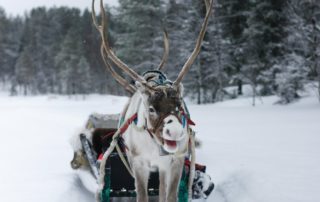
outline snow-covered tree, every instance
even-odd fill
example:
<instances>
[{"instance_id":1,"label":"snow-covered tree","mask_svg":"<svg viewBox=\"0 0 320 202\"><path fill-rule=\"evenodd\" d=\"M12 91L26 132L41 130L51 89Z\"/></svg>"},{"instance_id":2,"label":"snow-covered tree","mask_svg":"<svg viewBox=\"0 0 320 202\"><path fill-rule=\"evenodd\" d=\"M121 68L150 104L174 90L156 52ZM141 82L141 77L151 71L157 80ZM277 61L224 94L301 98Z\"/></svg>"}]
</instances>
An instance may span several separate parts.
<instances>
[{"instance_id":1,"label":"snow-covered tree","mask_svg":"<svg viewBox=\"0 0 320 202\"><path fill-rule=\"evenodd\" d=\"M79 75L77 74L78 70L78 66L82 52L81 54L82 49L80 37L76 35L77 29L70 29L63 42L61 45L61 48L59 52L55 58L55 64L58 69L59 75L59 91L60 93L64 93L69 95L76 94L77 92L76 85L77 87L77 79Z\"/></svg>"},{"instance_id":2,"label":"snow-covered tree","mask_svg":"<svg viewBox=\"0 0 320 202\"><path fill-rule=\"evenodd\" d=\"M119 2L120 6L118 11L117 24L116 51L117 55L124 61L132 67L137 67L136 71L142 72L156 68L160 61L163 53L162 24L161 20L163 17L162 0L156 0L151 1L147 0L120 0Z\"/></svg>"},{"instance_id":3,"label":"snow-covered tree","mask_svg":"<svg viewBox=\"0 0 320 202\"><path fill-rule=\"evenodd\" d=\"M300 68L307 72L306 78L300 80L303 81L310 80L314 81L318 81L319 100L320 98L320 79L319 75L320 69L320 58L319 60L320 52L320 0L304 0L300 1L296 0L290 0L287 4L287 13L289 17L289 24L286 28L289 34L287 41L285 45L289 51L289 55L295 55L303 59L303 63L300 64Z\"/></svg>"},{"instance_id":4,"label":"snow-covered tree","mask_svg":"<svg viewBox=\"0 0 320 202\"><path fill-rule=\"evenodd\" d=\"M303 90L303 89L306 82L307 74L308 73L307 68L302 57L294 54L286 55L286 56L281 64L275 65L274 69L278 72L275 76L275 82L274 80L276 92L280 99L279 103L283 104L287 104L292 102L300 97L298 90Z\"/></svg>"},{"instance_id":5,"label":"snow-covered tree","mask_svg":"<svg viewBox=\"0 0 320 202\"><path fill-rule=\"evenodd\" d=\"M311 78L318 81L318 86L319 102L320 100L320 1L318 0L304 0L300 2L300 5L303 9L302 15L305 22L306 39L308 43L308 47L307 56L306 56L308 64L311 70L310 75Z\"/></svg>"},{"instance_id":6,"label":"snow-covered tree","mask_svg":"<svg viewBox=\"0 0 320 202\"><path fill-rule=\"evenodd\" d=\"M229 64L227 65L226 70L231 80L230 83L237 86L237 95L242 95L242 88L243 82L240 75L241 68L245 60L245 55L243 49L247 44L247 41L244 32L248 27L247 21L251 10L250 4L250 0L245 0L241 1L235 0L228 0L224 1L218 1L218 13L220 10L220 13L217 17L218 21L222 24L223 38L230 44L225 52L229 56L228 59Z\"/></svg>"},{"instance_id":7,"label":"snow-covered tree","mask_svg":"<svg viewBox=\"0 0 320 202\"><path fill-rule=\"evenodd\" d=\"M169 37L170 46L169 57L167 63L164 70L168 73L169 77L174 79L176 77L190 53L190 47L193 42L193 38L194 36L190 33L189 28L190 16L190 11L188 12L190 8L188 1L180 2L175 1L177 0L169 0L166 11L165 24L164 26L168 33Z\"/></svg>"},{"instance_id":8,"label":"snow-covered tree","mask_svg":"<svg viewBox=\"0 0 320 202\"><path fill-rule=\"evenodd\" d=\"M201 51L193 66L183 80L187 94L199 103L213 102L242 95L242 84L251 84L255 99L256 94L264 95L273 94L279 95L282 103L290 102L299 97L303 84L307 82L318 82L320 96L320 52L319 48L320 30L320 0L257 1L253 0L215 0L213 14L210 19L207 33L204 39ZM3 9L0 9L0 80L11 83L11 92L37 93L86 93L90 92L124 94L124 92L105 69L100 54L100 36L92 24L91 13L86 9L83 13L78 9L64 7L48 9L41 7L34 9L23 17L8 17ZM204 15L204 2L191 0L119 0L120 8L106 8L109 21L108 35L112 46L119 57L140 73L157 67L163 53L163 28L169 33L170 52L165 71L171 79L175 79L193 49ZM230 93L225 89L229 85L238 86L238 91Z\"/></svg>"},{"instance_id":9,"label":"snow-covered tree","mask_svg":"<svg viewBox=\"0 0 320 202\"><path fill-rule=\"evenodd\" d=\"M227 6L223 5L224 1L216 1L212 18L208 27L207 33L200 56L204 61L204 65L206 69L205 74L204 80L205 84L205 102L213 102L222 101L228 93L225 91L225 87L229 84L230 80L228 73L228 69L230 69L232 65L232 57L230 57L230 54L233 49L230 38L226 36L225 27L227 15L229 15L225 11Z\"/></svg>"},{"instance_id":10,"label":"snow-covered tree","mask_svg":"<svg viewBox=\"0 0 320 202\"><path fill-rule=\"evenodd\" d=\"M285 50L283 42L287 35L285 28L287 24L287 19L284 10L286 3L283 1L270 0L272 1L251 1L251 11L248 17L247 22L248 27L244 31L244 37L247 42L243 49L245 56L244 63L241 69L240 75L242 79L251 85L253 93L253 105L255 105L255 98L257 94L257 88L258 84L262 84L262 89L259 93L263 95L271 94L273 89L271 88L274 78L265 78L263 73L266 71L270 71L271 67L276 64L280 63L281 59L285 53Z\"/></svg>"},{"instance_id":11,"label":"snow-covered tree","mask_svg":"<svg viewBox=\"0 0 320 202\"><path fill-rule=\"evenodd\" d=\"M198 2L186 1L180 1L170 0L167 6L165 22L165 27L169 34L170 49L169 56L165 71L167 72L170 78L175 79L181 70L184 64L187 60L191 53L195 42L197 31L194 30L197 29L198 30L201 24L201 18L199 12L200 6ZM197 91L197 99L199 103L202 100L200 91L201 79L196 79L202 76L199 76L199 67L198 62L196 62L185 77L183 82L186 87L186 94L192 95Z\"/></svg>"},{"instance_id":12,"label":"snow-covered tree","mask_svg":"<svg viewBox=\"0 0 320 202\"><path fill-rule=\"evenodd\" d=\"M87 60L83 55L82 57L80 57L79 61L76 67L77 83L76 88L77 86L77 93L85 95L85 94L89 94L92 86L91 86L92 84L90 74L90 66Z\"/></svg>"},{"instance_id":13,"label":"snow-covered tree","mask_svg":"<svg viewBox=\"0 0 320 202\"><path fill-rule=\"evenodd\" d=\"M0 6L0 80L2 83L9 82L14 76L14 70L13 66L14 66L19 55L23 25L23 20L18 17L15 18L7 17L5 12Z\"/></svg>"},{"instance_id":14,"label":"snow-covered tree","mask_svg":"<svg viewBox=\"0 0 320 202\"><path fill-rule=\"evenodd\" d=\"M208 76L212 70L210 67L212 59L212 51L210 39L208 35L206 34L203 41L200 53L188 73L185 77L183 81L186 88L186 93L191 97L195 98L198 104L208 102L212 97L207 95L211 93L211 85L212 84L208 83L209 78ZM185 45L185 56L182 61L184 64L190 55L194 48L196 40L198 36L206 11L205 3L202 1L187 1L186 7L188 11L186 18L185 16L186 28L187 28L184 34L188 37ZM182 70L180 66L179 71ZM209 22L212 23L212 21Z\"/></svg>"}]
</instances>

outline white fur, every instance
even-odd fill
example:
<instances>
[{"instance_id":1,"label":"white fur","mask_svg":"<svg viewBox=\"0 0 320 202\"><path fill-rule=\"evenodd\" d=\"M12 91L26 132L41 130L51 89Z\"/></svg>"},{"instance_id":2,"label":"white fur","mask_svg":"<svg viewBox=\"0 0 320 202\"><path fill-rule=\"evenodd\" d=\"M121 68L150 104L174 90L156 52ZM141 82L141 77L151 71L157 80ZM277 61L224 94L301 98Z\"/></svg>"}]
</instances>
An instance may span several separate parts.
<instances>
[{"instance_id":1,"label":"white fur","mask_svg":"<svg viewBox=\"0 0 320 202\"><path fill-rule=\"evenodd\" d=\"M144 128L146 125L150 127L147 114L148 110L143 92L140 91L135 93L132 97L125 116L125 120L129 119L133 114L138 113L138 121L137 125L131 124L127 130L123 135L124 141L128 148L128 159L134 174L137 192L137 201L142 202L147 201L146 188L149 176L149 172L155 169L155 168L159 170L160 175L165 177L160 177L160 201L172 202L177 200L178 185L180 180L184 159L183 155L178 157L174 155L160 156L159 150L159 146L155 140L151 138L148 132ZM166 136L165 138L178 141L178 146L175 152L183 152L188 142L187 133L187 127L183 128L178 119L174 116L169 116L165 119L172 119L172 123L166 124L165 128L170 130L172 136Z\"/></svg>"}]
</instances>

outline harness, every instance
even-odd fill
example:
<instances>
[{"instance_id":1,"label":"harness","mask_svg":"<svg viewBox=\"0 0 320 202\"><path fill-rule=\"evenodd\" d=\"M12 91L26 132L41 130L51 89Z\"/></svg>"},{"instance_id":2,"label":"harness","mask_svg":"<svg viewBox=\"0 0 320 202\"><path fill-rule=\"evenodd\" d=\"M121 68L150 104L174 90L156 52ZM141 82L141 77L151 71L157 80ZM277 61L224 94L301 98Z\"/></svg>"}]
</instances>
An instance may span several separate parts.
<instances>
[{"instance_id":1,"label":"harness","mask_svg":"<svg viewBox=\"0 0 320 202\"><path fill-rule=\"evenodd\" d=\"M188 127L187 128L189 139L189 143L186 148L187 150L189 145L191 152L190 176L189 179L188 189L189 198L192 198L192 184L194 176L195 170L195 142L194 138L195 134L188 125L195 125L195 123L191 120L190 115L183 100L183 106L179 110L180 117L174 113L169 113L162 116L157 122L155 127L151 129L144 125L144 130L146 130L152 138L156 141L158 145L162 148L162 144L158 144L164 140L159 141L158 137L154 134L160 127L164 119L170 115L176 116L184 128ZM113 150L116 149L119 156L130 174L134 176L129 164L123 154L119 145L119 141L121 137L126 131L133 122L137 123L138 119L138 113L135 113L124 122L124 117L126 110L122 113L122 117L120 118L119 125L120 126L114 135L109 147L105 153L103 154L100 166L100 177L99 179L100 191L103 190L105 173L105 168L107 160ZM146 78L147 82L153 82L157 85L171 85L172 83L171 81L167 80L163 73L159 71L150 71L143 74L145 77L153 73L158 74L158 78L154 79L155 76L149 77L152 79L151 81Z\"/></svg>"},{"instance_id":2,"label":"harness","mask_svg":"<svg viewBox=\"0 0 320 202\"><path fill-rule=\"evenodd\" d=\"M180 112L181 117L174 113L169 113L164 115L159 118L155 126L151 129L146 126L144 128L149 134L151 138L155 139L158 145L161 146L161 143L163 143L163 141L161 137L158 137L155 135L157 131L158 131L162 124L164 119L171 115L175 116L179 121L182 124L183 128L187 127L190 125L194 126L195 124L191 119L189 114L188 114L181 108L179 114ZM119 131L120 136L119 137L123 135L121 134L124 134L131 124L134 123L136 124L138 120L138 114L136 113L134 114L124 122L123 119L124 118L120 119L122 123L121 124L122 126L118 129ZM124 145L127 150L128 148Z\"/></svg>"}]
</instances>

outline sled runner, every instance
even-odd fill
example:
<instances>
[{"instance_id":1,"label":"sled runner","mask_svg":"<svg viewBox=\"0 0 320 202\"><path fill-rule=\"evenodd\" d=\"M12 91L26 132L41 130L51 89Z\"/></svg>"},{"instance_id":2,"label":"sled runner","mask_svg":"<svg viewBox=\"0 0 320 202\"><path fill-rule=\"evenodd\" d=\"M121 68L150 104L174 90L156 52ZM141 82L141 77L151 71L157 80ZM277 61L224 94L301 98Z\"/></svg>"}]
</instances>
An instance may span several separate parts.
<instances>
[{"instance_id":1,"label":"sled runner","mask_svg":"<svg viewBox=\"0 0 320 202\"><path fill-rule=\"evenodd\" d=\"M91 114L86 124L86 128L79 134L75 137L79 147L74 147L74 157L70 164L73 169L82 169L89 173L96 183L99 178L100 159L102 158L102 154L107 150L110 145L112 138L118 127L119 115L113 115ZM107 161L105 168L104 185L99 194L100 202L109 202L110 198L125 197L134 197L136 196L134 184L134 180L121 160L117 151L113 151ZM206 168L205 166L196 164L196 171L194 181L192 187L192 198L196 199L207 198L214 188L214 184L211 182L210 178L205 172ZM179 202L188 202L188 178L190 165L190 161L186 158L182 176L179 187ZM158 196L159 192L159 175L156 169L150 176L148 184L148 192L149 196ZM121 147L122 153L126 159L125 151L127 147L122 143L121 138L118 140ZM86 183L84 179L82 183Z\"/></svg>"}]
</instances>

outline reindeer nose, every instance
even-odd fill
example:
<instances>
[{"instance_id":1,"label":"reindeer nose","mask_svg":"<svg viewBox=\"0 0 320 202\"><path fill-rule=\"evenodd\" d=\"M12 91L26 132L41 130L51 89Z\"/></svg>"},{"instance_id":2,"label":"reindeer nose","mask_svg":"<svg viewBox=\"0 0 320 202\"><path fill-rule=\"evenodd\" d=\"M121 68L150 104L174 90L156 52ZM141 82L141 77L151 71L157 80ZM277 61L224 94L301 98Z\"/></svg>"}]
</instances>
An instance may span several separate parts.
<instances>
[{"instance_id":1,"label":"reindeer nose","mask_svg":"<svg viewBox=\"0 0 320 202\"><path fill-rule=\"evenodd\" d=\"M165 129L167 130L165 131L167 135L171 136L170 130L169 129Z\"/></svg>"}]
</instances>

